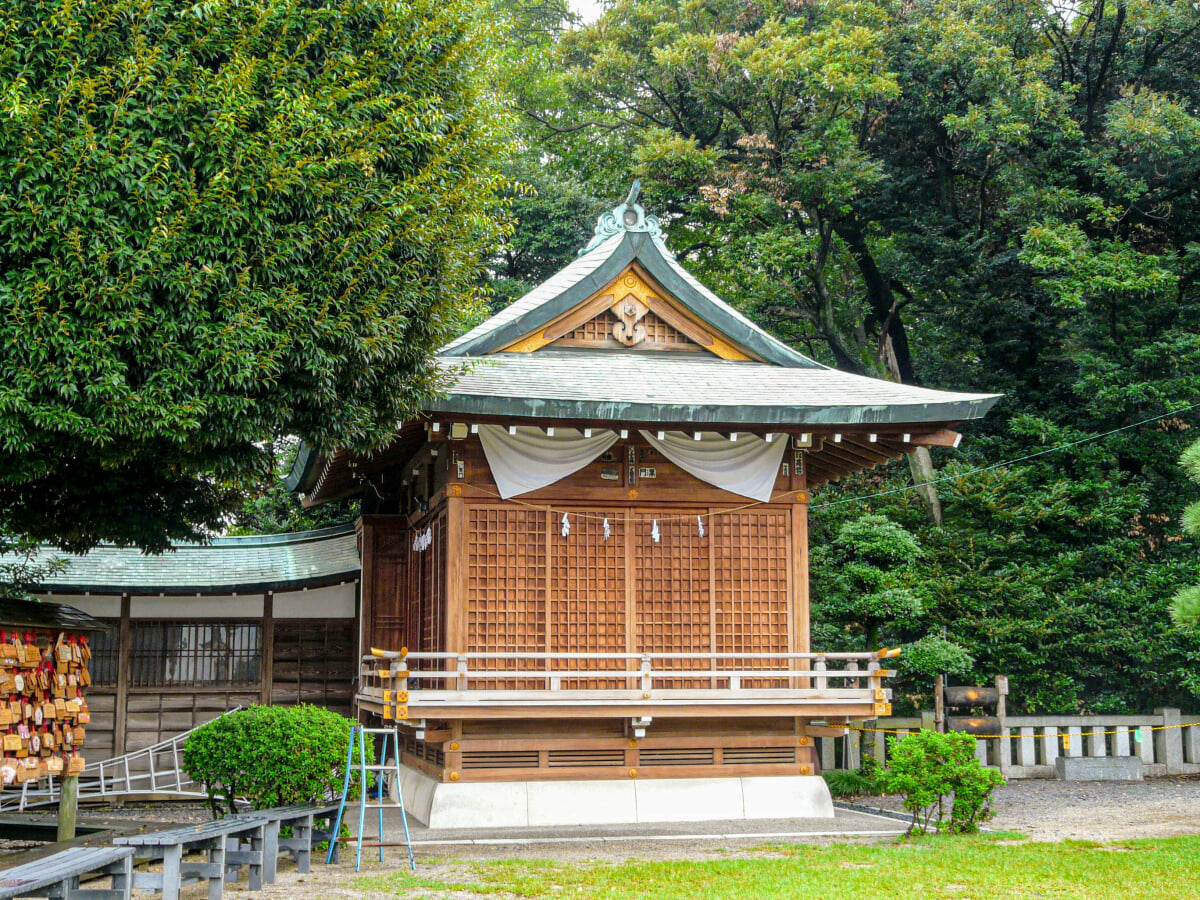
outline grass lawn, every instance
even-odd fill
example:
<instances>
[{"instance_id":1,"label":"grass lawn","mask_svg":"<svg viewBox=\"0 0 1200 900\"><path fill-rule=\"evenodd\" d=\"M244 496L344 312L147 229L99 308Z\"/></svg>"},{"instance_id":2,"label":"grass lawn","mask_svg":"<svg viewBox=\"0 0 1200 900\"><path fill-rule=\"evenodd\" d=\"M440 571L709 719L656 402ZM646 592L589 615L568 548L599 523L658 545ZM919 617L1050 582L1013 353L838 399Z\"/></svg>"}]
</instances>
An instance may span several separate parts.
<instances>
[{"instance_id":1,"label":"grass lawn","mask_svg":"<svg viewBox=\"0 0 1200 900\"><path fill-rule=\"evenodd\" d=\"M826 846L767 845L729 859L577 863L510 861L464 864L458 876L436 881L406 872L360 878L351 883L354 888L398 895L456 890L471 895L528 898L585 898L661 900L702 898L706 900L834 898L922 898L1086 898L1090 900L1109 898L1196 898L1200 893L1200 836L1100 844L1076 841L1056 843L1026 841L1013 834L962 837L932 837L877 844L838 844Z\"/></svg>"}]
</instances>

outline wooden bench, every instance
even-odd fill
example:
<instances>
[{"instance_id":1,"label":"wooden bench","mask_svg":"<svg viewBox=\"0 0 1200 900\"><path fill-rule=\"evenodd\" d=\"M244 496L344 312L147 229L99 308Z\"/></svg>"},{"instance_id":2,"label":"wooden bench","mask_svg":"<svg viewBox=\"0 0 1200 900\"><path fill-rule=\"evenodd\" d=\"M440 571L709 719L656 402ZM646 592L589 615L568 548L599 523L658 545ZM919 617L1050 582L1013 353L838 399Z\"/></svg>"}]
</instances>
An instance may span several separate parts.
<instances>
[{"instance_id":1,"label":"wooden bench","mask_svg":"<svg viewBox=\"0 0 1200 900\"><path fill-rule=\"evenodd\" d=\"M72 847L49 856L21 866L0 871L0 898L27 897L43 897L58 900L131 900L133 849L126 847ZM80 877L89 874L112 875L111 889L80 888Z\"/></svg>"},{"instance_id":2,"label":"wooden bench","mask_svg":"<svg viewBox=\"0 0 1200 900\"><path fill-rule=\"evenodd\" d=\"M181 886L207 880L209 900L222 900L225 878L231 868L235 876L241 865L249 865L250 890L258 890L262 887L266 819L253 816L230 816L221 820L208 822L199 825L115 838L115 844L132 847L137 861L162 861L162 872L134 872L133 889L160 891L165 900L178 900ZM207 860L201 862L183 861L184 852L207 852ZM230 838L240 842L247 842L250 849L227 850Z\"/></svg>"},{"instance_id":3,"label":"wooden bench","mask_svg":"<svg viewBox=\"0 0 1200 900\"><path fill-rule=\"evenodd\" d=\"M269 869L269 883L273 883L278 854L282 851L291 854L300 873L305 874L310 872L313 845L323 840L332 840L332 821L339 804L323 805L309 805L302 804L272 808L265 810L250 810L238 813L237 817L255 816L269 819L263 853L271 855L270 867L264 866L264 880ZM293 830L293 836L289 838L279 838L280 825L289 824ZM320 819L330 820L327 829L314 828L314 822ZM335 846L335 862L337 855Z\"/></svg>"}]
</instances>

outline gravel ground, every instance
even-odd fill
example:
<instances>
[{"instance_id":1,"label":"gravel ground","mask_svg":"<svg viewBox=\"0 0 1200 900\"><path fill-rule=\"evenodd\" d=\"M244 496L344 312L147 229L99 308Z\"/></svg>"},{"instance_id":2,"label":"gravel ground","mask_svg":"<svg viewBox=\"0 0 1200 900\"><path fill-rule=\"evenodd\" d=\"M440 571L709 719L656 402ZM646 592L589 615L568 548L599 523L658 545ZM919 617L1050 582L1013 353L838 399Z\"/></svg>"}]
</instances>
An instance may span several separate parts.
<instances>
[{"instance_id":1,"label":"gravel ground","mask_svg":"<svg viewBox=\"0 0 1200 900\"><path fill-rule=\"evenodd\" d=\"M1158 778L1141 782L1063 782L1039 779L1014 781L998 789L994 795L996 815L988 827L1022 832L1037 840L1053 841L1067 839L1109 841L1200 833L1200 776ZM865 798L862 803L894 810L901 810L899 797Z\"/></svg>"}]
</instances>

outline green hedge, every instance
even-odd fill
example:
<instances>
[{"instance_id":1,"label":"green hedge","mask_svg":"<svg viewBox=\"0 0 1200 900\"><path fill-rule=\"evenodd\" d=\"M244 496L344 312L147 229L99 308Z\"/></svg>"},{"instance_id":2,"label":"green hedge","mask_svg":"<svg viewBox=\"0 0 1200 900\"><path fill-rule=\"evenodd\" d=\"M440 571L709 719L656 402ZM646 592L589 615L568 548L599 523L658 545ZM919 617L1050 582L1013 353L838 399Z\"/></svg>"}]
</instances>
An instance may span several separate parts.
<instances>
[{"instance_id":1,"label":"green hedge","mask_svg":"<svg viewBox=\"0 0 1200 900\"><path fill-rule=\"evenodd\" d=\"M203 785L215 816L222 814L223 806L234 812L234 798L247 798L256 810L294 803L312 803L341 792L344 781L346 754L353 721L321 707L303 705L292 707L256 706L221 717L193 731L184 746L184 768L195 781ZM368 762L374 762L374 747L368 744Z\"/></svg>"}]
</instances>

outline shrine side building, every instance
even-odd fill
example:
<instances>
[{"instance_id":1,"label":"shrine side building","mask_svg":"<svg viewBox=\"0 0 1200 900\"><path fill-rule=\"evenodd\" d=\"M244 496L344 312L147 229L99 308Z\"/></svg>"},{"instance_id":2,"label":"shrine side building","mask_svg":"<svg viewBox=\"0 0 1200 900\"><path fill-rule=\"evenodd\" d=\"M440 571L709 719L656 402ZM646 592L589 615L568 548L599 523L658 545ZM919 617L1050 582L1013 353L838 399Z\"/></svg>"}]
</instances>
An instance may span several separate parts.
<instances>
[{"instance_id":1,"label":"shrine side building","mask_svg":"<svg viewBox=\"0 0 1200 900\"><path fill-rule=\"evenodd\" d=\"M371 457L303 451L288 483L309 505L361 493L361 667L355 702L360 715L401 724L406 801L430 825L553 824L699 818L833 815L812 737L889 711L886 660L873 653L835 654L810 645L808 506L814 488L923 447L957 445L956 424L982 417L998 396L937 391L852 375L820 365L773 338L700 283L672 256L656 221L632 198L599 220L595 236L573 263L484 323L442 348L437 359L450 385L443 396L401 427L393 445Z\"/></svg>"}]
</instances>

